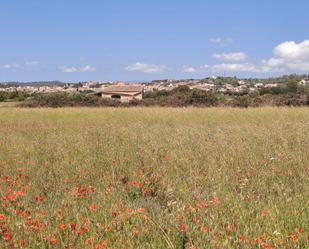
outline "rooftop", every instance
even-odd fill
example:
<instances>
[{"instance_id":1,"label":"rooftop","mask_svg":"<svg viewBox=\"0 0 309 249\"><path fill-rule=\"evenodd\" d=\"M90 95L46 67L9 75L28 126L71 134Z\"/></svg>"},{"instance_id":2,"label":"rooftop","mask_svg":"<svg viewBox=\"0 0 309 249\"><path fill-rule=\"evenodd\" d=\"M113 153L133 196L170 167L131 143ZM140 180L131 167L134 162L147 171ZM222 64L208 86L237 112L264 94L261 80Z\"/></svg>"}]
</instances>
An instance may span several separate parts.
<instances>
[{"instance_id":1,"label":"rooftop","mask_svg":"<svg viewBox=\"0 0 309 249\"><path fill-rule=\"evenodd\" d=\"M110 86L103 88L102 92L142 92L143 88L143 86L137 85L116 85L114 86Z\"/></svg>"}]
</instances>

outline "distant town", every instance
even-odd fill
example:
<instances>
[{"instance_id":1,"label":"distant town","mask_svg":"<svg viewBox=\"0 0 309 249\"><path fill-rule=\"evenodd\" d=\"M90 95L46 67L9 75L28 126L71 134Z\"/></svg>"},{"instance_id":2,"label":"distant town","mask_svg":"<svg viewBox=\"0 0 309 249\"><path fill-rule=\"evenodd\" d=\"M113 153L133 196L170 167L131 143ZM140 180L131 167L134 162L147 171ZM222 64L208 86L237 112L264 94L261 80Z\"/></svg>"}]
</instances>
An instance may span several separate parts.
<instances>
[{"instance_id":1,"label":"distant town","mask_svg":"<svg viewBox=\"0 0 309 249\"><path fill-rule=\"evenodd\" d=\"M294 74L275 78L263 79L242 79L235 77L216 77L214 76L201 79L191 79L175 80L171 79L155 80L148 82L94 81L90 81L75 83L70 83L57 81L41 82L30 82L26 83L16 82L7 82L0 84L0 98L1 106L40 107L90 106L102 107L107 106L215 106L246 107L275 106L309 106L309 79L308 75L298 75Z\"/></svg>"},{"instance_id":2,"label":"distant town","mask_svg":"<svg viewBox=\"0 0 309 249\"><path fill-rule=\"evenodd\" d=\"M45 93L68 92L66 93L83 92L89 93L98 92L110 86L137 85L141 86L144 92L164 91L170 91L180 86L187 86L191 89L197 89L207 91L212 91L220 93L252 93L264 88L275 88L291 79L297 82L299 86L309 86L309 75L290 75L275 78L263 79L241 79L234 77L218 77L214 76L201 79L193 79L175 80L171 79L159 80L155 80L148 82L143 82L129 83L117 81L88 81L76 83L67 83L58 81L28 82L23 83L21 82L6 82L0 83L0 91L5 92L12 92Z\"/></svg>"}]
</instances>

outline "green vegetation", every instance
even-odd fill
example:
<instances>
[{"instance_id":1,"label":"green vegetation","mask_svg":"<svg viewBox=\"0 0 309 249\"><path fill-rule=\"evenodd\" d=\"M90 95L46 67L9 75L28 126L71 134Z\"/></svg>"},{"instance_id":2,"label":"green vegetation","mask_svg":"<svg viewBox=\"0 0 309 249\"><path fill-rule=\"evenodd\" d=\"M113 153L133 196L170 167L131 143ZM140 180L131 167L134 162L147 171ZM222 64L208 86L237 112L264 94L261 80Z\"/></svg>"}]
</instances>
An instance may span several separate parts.
<instances>
[{"instance_id":1,"label":"green vegetation","mask_svg":"<svg viewBox=\"0 0 309 249\"><path fill-rule=\"evenodd\" d=\"M24 92L13 91L15 92L1 92L0 90L0 102L11 101L25 101L28 97L32 96L28 93Z\"/></svg>"},{"instance_id":2,"label":"green vegetation","mask_svg":"<svg viewBox=\"0 0 309 249\"><path fill-rule=\"evenodd\" d=\"M309 173L308 169L309 153L309 108L251 108L247 109L205 108L150 108L74 108L44 109L0 108L0 203L0 248L178 248L309 248Z\"/></svg>"},{"instance_id":3,"label":"green vegetation","mask_svg":"<svg viewBox=\"0 0 309 249\"><path fill-rule=\"evenodd\" d=\"M144 99L140 101L134 100L129 103L121 103L116 100L106 99L86 93L61 93L39 94L34 95L21 104L22 107L61 107L84 106L102 107L111 106L117 107L140 106L168 106L173 107L196 106L236 107L251 107L274 106L309 106L309 87L298 86L296 82L290 81L286 84L278 86L280 87L267 88L263 88L256 92L250 93L245 92L241 93L232 93L228 92L224 94L211 91L207 91L196 89L191 89L187 86L180 86L170 91L165 90L161 91L148 92L144 94Z\"/></svg>"}]
</instances>

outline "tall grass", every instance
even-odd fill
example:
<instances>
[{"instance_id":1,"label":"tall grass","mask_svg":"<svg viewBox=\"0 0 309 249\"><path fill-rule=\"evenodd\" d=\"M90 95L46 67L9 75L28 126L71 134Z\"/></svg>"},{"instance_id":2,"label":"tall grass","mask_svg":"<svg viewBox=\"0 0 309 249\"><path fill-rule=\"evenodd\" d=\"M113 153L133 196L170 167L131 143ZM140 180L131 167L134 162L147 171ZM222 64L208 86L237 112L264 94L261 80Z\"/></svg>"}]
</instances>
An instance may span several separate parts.
<instances>
[{"instance_id":1,"label":"tall grass","mask_svg":"<svg viewBox=\"0 0 309 249\"><path fill-rule=\"evenodd\" d=\"M0 211L0 248L196 248L309 248L309 109L297 108L225 109L171 108L90 109L84 108L48 109L25 109L3 108L0 112L0 193L2 197Z\"/></svg>"}]
</instances>

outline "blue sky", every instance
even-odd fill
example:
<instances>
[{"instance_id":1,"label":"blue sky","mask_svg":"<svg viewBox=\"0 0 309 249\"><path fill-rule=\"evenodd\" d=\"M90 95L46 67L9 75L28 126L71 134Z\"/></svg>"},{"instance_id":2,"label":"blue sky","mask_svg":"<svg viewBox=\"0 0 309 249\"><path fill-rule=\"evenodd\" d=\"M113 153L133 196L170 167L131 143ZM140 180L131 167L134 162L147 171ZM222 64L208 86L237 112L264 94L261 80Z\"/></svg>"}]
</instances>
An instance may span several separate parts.
<instances>
[{"instance_id":1,"label":"blue sky","mask_svg":"<svg viewBox=\"0 0 309 249\"><path fill-rule=\"evenodd\" d=\"M146 80L168 78L199 78L215 75L250 77L264 77L289 73L309 73L309 0L218 0L214 1L198 0L183 1L165 0L147 1L143 0L87 0L0 0L0 81L14 81L58 80L69 81L100 80Z\"/></svg>"}]
</instances>

